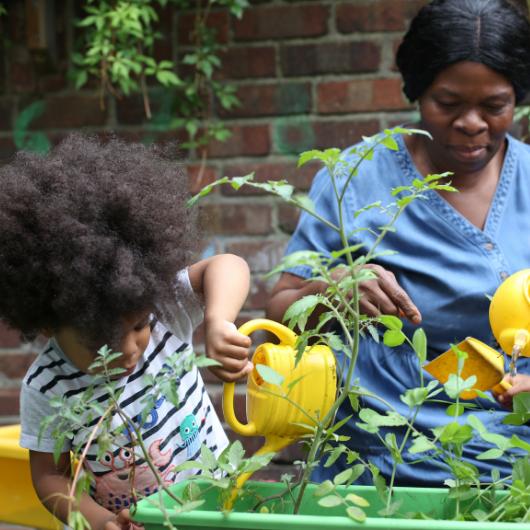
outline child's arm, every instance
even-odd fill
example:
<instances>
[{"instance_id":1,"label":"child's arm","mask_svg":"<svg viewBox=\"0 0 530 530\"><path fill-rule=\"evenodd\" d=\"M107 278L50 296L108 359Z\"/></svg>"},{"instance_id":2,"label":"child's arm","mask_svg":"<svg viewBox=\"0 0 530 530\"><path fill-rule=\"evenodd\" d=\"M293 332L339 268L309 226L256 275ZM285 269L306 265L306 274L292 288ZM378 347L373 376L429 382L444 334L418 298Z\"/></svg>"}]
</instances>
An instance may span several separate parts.
<instances>
[{"instance_id":1,"label":"child's arm","mask_svg":"<svg viewBox=\"0 0 530 530\"><path fill-rule=\"evenodd\" d=\"M67 525L68 513L70 503L67 499L71 482L70 477L70 453L62 453L56 466L51 453L30 451L30 464L33 484L39 498L46 508L55 516ZM87 493L83 493L79 502L79 509L91 525L92 530L130 530L141 527L132 523L128 510L123 510L119 513L115 514L95 502Z\"/></svg>"},{"instance_id":2,"label":"child's arm","mask_svg":"<svg viewBox=\"0 0 530 530\"><path fill-rule=\"evenodd\" d=\"M251 343L250 338L239 333L233 324L248 294L250 281L250 273L247 263L241 258L234 255L224 254L203 260L189 267L189 276L192 287L195 292L203 295L205 303L205 342L206 352L209 357L220 362L222 366L212 367L212 372L225 381L234 381L249 373L253 367L252 363L248 360L248 349Z\"/></svg>"},{"instance_id":3,"label":"child's arm","mask_svg":"<svg viewBox=\"0 0 530 530\"><path fill-rule=\"evenodd\" d=\"M518 394L522 392L530 392L530 375L523 374L519 374L514 377L509 376L509 375L504 378L504 380L512 385L512 387L503 393L495 396L499 403L505 407L511 409L512 405L513 397Z\"/></svg>"}]
</instances>

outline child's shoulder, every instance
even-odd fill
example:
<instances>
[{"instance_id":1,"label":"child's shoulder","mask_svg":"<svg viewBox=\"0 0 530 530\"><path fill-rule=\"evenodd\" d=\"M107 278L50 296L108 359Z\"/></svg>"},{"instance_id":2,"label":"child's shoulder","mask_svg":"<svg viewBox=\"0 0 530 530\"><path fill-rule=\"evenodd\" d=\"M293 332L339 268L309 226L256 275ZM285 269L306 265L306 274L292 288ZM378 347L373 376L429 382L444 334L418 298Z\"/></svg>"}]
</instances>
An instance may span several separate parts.
<instances>
[{"instance_id":1,"label":"child's shoulder","mask_svg":"<svg viewBox=\"0 0 530 530\"><path fill-rule=\"evenodd\" d=\"M43 393L49 390L51 390L61 382L69 381L71 383L75 383L76 379L84 378L85 374L77 369L54 344L53 340L49 340L45 346L27 370L23 380L23 385L36 389Z\"/></svg>"}]
</instances>

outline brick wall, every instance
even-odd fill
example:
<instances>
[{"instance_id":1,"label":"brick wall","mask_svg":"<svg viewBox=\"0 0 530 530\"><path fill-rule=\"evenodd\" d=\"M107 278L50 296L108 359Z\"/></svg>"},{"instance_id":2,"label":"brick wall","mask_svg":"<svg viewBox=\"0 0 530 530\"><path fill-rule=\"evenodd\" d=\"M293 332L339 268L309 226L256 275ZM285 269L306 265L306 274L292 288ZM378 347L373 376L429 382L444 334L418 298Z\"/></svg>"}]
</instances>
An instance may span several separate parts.
<instances>
[{"instance_id":1,"label":"brick wall","mask_svg":"<svg viewBox=\"0 0 530 530\"><path fill-rule=\"evenodd\" d=\"M383 127L410 120L414 113L401 94L399 77L393 65L393 55L407 22L425 0L255 0L241 20L231 19L224 10L212 10L210 21L218 30L227 46L220 78L235 83L242 105L230 112L214 109L234 134L226 143L213 143L209 148L207 164L201 183L197 182L199 162L193 158L186 160L192 189L196 189L216 177L242 175L254 170L260 179L286 178L301 189L308 190L315 168L296 170L296 154L309 148L345 147L357 141L361 135L374 133ZM183 138L181 130L154 134L147 131L140 97L107 102L101 110L96 87L75 91L68 80L66 72L75 35L70 19L77 8L71 0L55 3L52 53L28 50L24 2L20 0L8 3L9 15L0 19L0 161L6 161L14 151L13 130L17 115L33 101L45 101L44 113L30 125L35 130L43 131L55 143L69 131L80 128L94 132L114 131L127 138L143 140L148 134L158 139ZM252 290L241 316L241 320L261 315L271 283L260 276L278 261L289 233L296 224L296 212L257 192L236 193L224 188L216 192L202 207L208 222L206 252L233 252L246 257L253 270ZM0 331L0 422L17 422L19 384L36 348L20 344L16 334L2 327ZM165 38L158 46L160 57L176 57L188 43L189 14L179 14L168 8L162 15ZM220 388L210 376L207 382L218 404ZM154 113L160 106L160 100L153 94ZM293 453L285 453L282 458L289 459Z\"/></svg>"}]
</instances>

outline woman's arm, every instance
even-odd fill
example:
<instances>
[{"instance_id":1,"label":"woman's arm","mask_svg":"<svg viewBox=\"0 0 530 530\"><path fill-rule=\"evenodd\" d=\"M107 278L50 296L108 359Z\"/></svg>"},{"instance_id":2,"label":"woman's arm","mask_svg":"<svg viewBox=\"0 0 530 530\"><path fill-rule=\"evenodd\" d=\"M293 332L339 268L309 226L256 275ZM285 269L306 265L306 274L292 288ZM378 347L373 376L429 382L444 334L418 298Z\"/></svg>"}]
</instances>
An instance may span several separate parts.
<instances>
[{"instance_id":1,"label":"woman's arm","mask_svg":"<svg viewBox=\"0 0 530 530\"><path fill-rule=\"evenodd\" d=\"M417 324L421 323L421 314L406 292L399 285L393 273L378 265L371 264L366 266L375 274L375 278L361 283L359 287L360 293L360 299L359 304L361 312L370 316L378 316L383 313L408 318L412 323ZM266 310L268 318L281 322L286 311L292 303L306 295L322 293L326 290L326 283L319 281L309 281L289 273L283 273L272 291ZM321 306L316 308L309 320L309 326L316 324L318 317L325 308Z\"/></svg>"},{"instance_id":2,"label":"woman's arm","mask_svg":"<svg viewBox=\"0 0 530 530\"><path fill-rule=\"evenodd\" d=\"M326 283L318 281L308 281L304 278L288 273L283 273L274 287L266 307L266 313L267 317L278 322L282 322L286 310L297 300L307 295L323 293L326 288ZM316 324L318 315L324 310L323 305L321 308L317 307L309 319L309 326Z\"/></svg>"},{"instance_id":3,"label":"woman's arm","mask_svg":"<svg viewBox=\"0 0 530 530\"><path fill-rule=\"evenodd\" d=\"M56 466L52 454L34 451L30 451L30 465L33 484L39 498L46 508L56 517L67 525L69 510L71 506L71 501L68 497L71 483L70 453L62 453ZM96 503L87 493L83 493L80 498L78 508L88 521L93 530L129 530L132 521L129 516L128 510L124 510L117 515ZM138 524L132 526L138 528Z\"/></svg>"},{"instance_id":4,"label":"woman's arm","mask_svg":"<svg viewBox=\"0 0 530 530\"><path fill-rule=\"evenodd\" d=\"M205 307L205 340L206 352L209 357L220 362L222 366L212 367L211 371L224 381L234 381L249 373L253 367L248 358L249 353L248 349L251 343L250 338L239 333L235 327L234 322L245 301L248 294L250 283L250 273L247 263L240 257L228 253L203 260L189 267L189 276L193 290L204 297Z\"/></svg>"}]
</instances>

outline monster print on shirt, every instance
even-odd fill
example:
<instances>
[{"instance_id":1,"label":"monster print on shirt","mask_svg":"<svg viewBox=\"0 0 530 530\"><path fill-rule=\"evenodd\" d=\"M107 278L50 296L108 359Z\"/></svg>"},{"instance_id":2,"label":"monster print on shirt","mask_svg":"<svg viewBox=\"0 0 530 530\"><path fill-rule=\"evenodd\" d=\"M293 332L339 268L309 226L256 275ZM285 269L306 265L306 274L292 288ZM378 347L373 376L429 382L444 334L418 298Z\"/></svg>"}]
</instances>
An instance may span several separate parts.
<instances>
[{"instance_id":1,"label":"monster print on shirt","mask_svg":"<svg viewBox=\"0 0 530 530\"><path fill-rule=\"evenodd\" d=\"M101 505L112 511L117 511L130 506L130 492L135 491L138 497L142 498L159 490L159 484L150 467L145 462L140 465L135 465L136 458L134 452L122 447L116 457L111 451L107 451L99 461L101 465L110 469L108 473L95 477L95 487L94 498ZM167 478L172 472L171 467L167 467L171 460L171 449L161 452L160 447L162 440L155 440L149 447L148 452L153 464L157 469L160 479L165 486L173 483Z\"/></svg>"},{"instance_id":2,"label":"monster print on shirt","mask_svg":"<svg viewBox=\"0 0 530 530\"><path fill-rule=\"evenodd\" d=\"M201 419L200 427L194 415L190 414L184 418L180 426L179 430L182 441L181 448L187 447L186 455L188 459L191 459L198 451L200 447L201 441L199 436L200 428L205 422L205 418Z\"/></svg>"}]
</instances>

